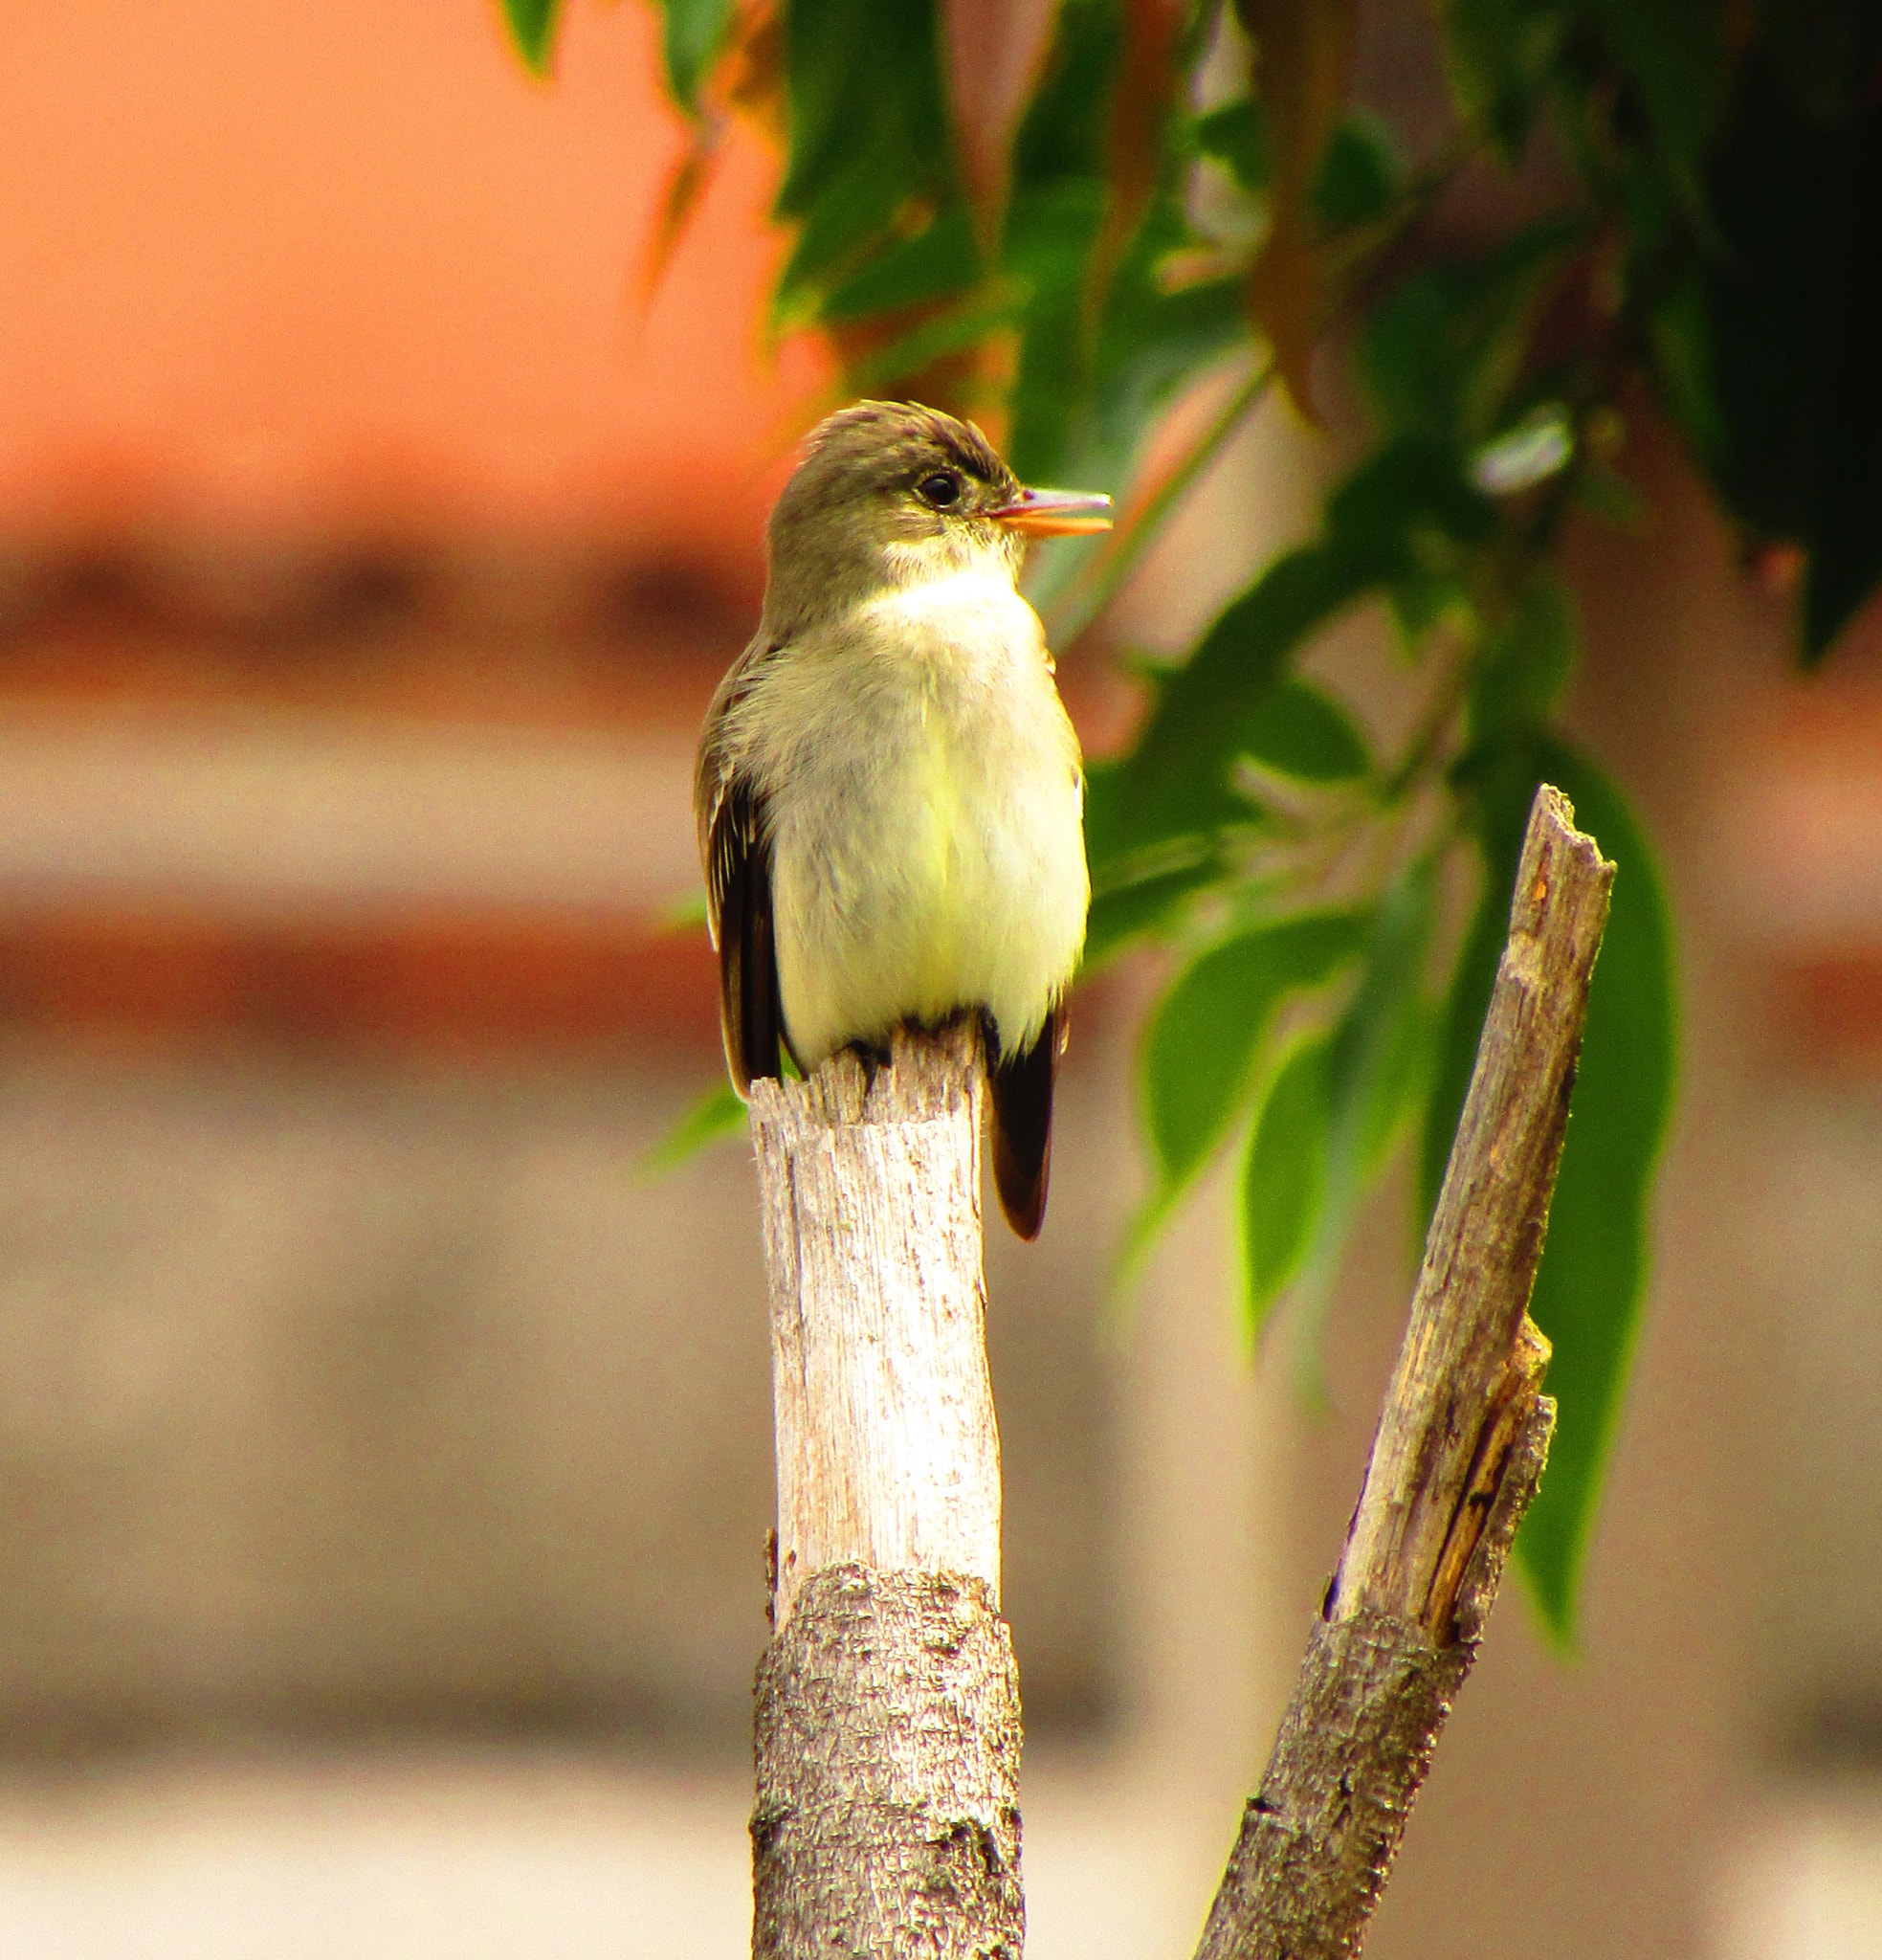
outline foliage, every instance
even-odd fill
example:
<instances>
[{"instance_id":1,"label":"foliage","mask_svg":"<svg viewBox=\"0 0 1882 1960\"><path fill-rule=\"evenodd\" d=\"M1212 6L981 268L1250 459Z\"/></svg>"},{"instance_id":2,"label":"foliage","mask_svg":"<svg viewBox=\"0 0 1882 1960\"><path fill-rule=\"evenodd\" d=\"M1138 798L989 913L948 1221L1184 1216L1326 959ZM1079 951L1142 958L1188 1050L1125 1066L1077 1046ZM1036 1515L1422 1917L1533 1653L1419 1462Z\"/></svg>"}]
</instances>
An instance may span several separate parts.
<instances>
[{"instance_id":1,"label":"foliage","mask_svg":"<svg viewBox=\"0 0 1882 1960\"><path fill-rule=\"evenodd\" d=\"M954 74L939 0L665 0L668 80L702 133L742 110L782 132L787 157L776 212L795 240L773 299L774 324L828 334L852 393L919 395L990 420L1024 477L1117 492L1127 516L1108 543L1056 547L1032 589L1061 645L1085 626L1273 377L1311 421L1328 361L1344 360L1370 419L1312 535L1267 566L1179 662L1145 670L1143 719L1130 749L1090 767L1087 828L1094 893L1090 961L1147 940L1173 949L1174 977L1144 1028L1139 1089L1156 1177L1139 1244L1218 1151L1240 1148L1245 1317L1257 1337L1284 1298L1306 1353L1349 1222L1403 1135L1421 1134L1424 1207L1441 1175L1501 943L1521 825L1538 780L1558 782L1620 869L1534 1313L1554 1343L1560 1440L1518 1548L1548 1623L1565 1636L1643 1287L1650 1183L1672 1088L1674 1014L1669 930L1651 849L1617 788L1560 733L1557 710L1575 659L1576 617L1554 566L1570 513L1627 514L1636 501L1616 469L1628 412L1657 402L1752 547L1801 567L1799 658L1819 660L1882 575L1882 27L1865 0L1442 0L1434 26L1450 92L1419 127L1389 128L1353 97L1354 0L1062 0L1016 128L997 154L970 153L950 104L981 78ZM1360 607L1386 614L1426 702L1411 737L1391 747L1302 671L1319 635ZM1156 483L1137 483L1150 431L1183 394L1227 402ZM540 68L553 35L555 0L506 0L520 48Z\"/></svg>"}]
</instances>

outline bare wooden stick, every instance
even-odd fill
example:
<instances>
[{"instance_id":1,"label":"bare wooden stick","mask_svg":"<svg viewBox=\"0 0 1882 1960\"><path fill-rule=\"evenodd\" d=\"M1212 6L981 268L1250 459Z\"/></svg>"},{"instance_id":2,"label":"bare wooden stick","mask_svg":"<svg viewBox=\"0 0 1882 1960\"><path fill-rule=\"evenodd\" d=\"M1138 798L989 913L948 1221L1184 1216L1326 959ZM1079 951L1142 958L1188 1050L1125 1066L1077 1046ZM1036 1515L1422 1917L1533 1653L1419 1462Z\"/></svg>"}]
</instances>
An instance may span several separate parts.
<instances>
[{"instance_id":1,"label":"bare wooden stick","mask_svg":"<svg viewBox=\"0 0 1882 1960\"><path fill-rule=\"evenodd\" d=\"M1561 1154L1591 974L1605 921L1613 867L1572 824L1573 811L1558 791L1544 785L1533 806L1513 902L1510 930L1465 1106L1429 1234L1408 1325L1352 1523L1259 1792L1251 1799L1197 1952L1205 1960L1329 1960L1357 1953L1450 1706L1469 1671L1517 1526L1539 1479L1555 1411L1539 1391L1549 1350L1526 1315Z\"/></svg>"},{"instance_id":2,"label":"bare wooden stick","mask_svg":"<svg viewBox=\"0 0 1882 1960\"><path fill-rule=\"evenodd\" d=\"M999 1613L1000 1456L985 1349L980 1195L981 1053L975 1031L963 1023L933 1036L897 1035L889 1063L870 1070L852 1054L838 1055L808 1082L755 1082L752 1098L770 1295L779 1500L771 1640L757 1683L753 1953L764 1960L828 1960L831 1953L1018 1960L1025 1927L1019 1871L1019 1701L1009 1634Z\"/></svg>"}]
</instances>

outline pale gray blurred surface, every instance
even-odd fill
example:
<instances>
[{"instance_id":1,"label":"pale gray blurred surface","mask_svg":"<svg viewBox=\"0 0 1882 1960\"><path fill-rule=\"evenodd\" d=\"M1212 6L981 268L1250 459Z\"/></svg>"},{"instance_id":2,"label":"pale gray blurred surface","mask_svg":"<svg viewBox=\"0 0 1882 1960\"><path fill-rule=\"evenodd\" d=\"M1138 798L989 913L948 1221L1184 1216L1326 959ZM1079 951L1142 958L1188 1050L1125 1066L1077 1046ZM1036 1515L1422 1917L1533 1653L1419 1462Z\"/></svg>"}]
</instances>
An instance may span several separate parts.
<instances>
[{"instance_id":1,"label":"pale gray blurred surface","mask_svg":"<svg viewBox=\"0 0 1882 1960\"><path fill-rule=\"evenodd\" d=\"M747 1145L736 1139L665 1177L643 1160L701 1083L674 1068L484 1076L265 1063L138 1069L17 1053L0 1058L0 1503L18 1524L0 1542L0 1722L17 1748L262 1729L307 1735L404 1724L498 1729L535 1723L605 1736L673 1731L735 1753L742 1747L753 1657L764 1637L764 1538L770 1517L768 1346ZM1086 1721L1101 1712L1109 1481L1104 1373L1090 1336L1117 1200L1086 1078L1067 1080L1058 1208L1046 1254L1025 1261L995 1246L991 1348L1007 1428L1008 1612L1030 1635L1029 1676L1038 1709Z\"/></svg>"}]
</instances>

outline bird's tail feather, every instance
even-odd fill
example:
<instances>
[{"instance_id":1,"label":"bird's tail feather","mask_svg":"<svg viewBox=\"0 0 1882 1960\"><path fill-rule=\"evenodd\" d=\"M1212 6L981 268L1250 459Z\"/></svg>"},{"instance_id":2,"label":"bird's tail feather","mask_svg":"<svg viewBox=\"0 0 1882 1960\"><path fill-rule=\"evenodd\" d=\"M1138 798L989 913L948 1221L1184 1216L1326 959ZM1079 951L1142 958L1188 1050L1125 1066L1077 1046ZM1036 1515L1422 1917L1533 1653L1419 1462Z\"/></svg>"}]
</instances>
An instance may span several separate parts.
<instances>
[{"instance_id":1,"label":"bird's tail feather","mask_svg":"<svg viewBox=\"0 0 1882 1960\"><path fill-rule=\"evenodd\" d=\"M1054 1007L1034 1044L1005 1060L998 1059L997 1038L990 1025L986 1032L995 1183L1003 1211L1014 1231L1025 1240L1035 1238L1042 1224L1048 1193L1053 1093L1059 1058L1065 1046L1066 1018L1063 1005Z\"/></svg>"}]
</instances>

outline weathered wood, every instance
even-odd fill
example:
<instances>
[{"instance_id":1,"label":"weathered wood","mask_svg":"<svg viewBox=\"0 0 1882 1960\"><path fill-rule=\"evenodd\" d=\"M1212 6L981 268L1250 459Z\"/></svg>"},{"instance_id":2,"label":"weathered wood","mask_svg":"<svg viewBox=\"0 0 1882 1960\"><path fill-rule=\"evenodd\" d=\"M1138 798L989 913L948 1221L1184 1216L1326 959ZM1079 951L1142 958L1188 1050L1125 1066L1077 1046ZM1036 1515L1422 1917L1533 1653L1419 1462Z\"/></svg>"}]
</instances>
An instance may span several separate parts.
<instances>
[{"instance_id":1,"label":"weathered wood","mask_svg":"<svg viewBox=\"0 0 1882 1960\"><path fill-rule=\"evenodd\" d=\"M1555 1411L1539 1391L1549 1350L1526 1315L1561 1154L1587 997L1613 875L1558 791L1544 785L1534 803L1513 901L1510 932L1418 1281L1410 1318L1351 1525L1260 1790L1251 1802L1198 1949L1198 1960L1325 1960L1357 1953L1451 1701L1470 1670L1516 1528L1539 1479Z\"/></svg>"},{"instance_id":2,"label":"weathered wood","mask_svg":"<svg viewBox=\"0 0 1882 1960\"><path fill-rule=\"evenodd\" d=\"M773 1585L773 1635L758 1678L753 1952L764 1960L829 1960L832 1954L950 1960L1019 1960L1024 1922L1019 1872L1019 1704L1009 1634L999 1613L1000 1457L985 1351L979 1175L983 1068L977 1031L963 1022L933 1036L897 1035L886 1064L839 1054L807 1082L754 1082L752 1103L770 1295L779 1508Z\"/></svg>"},{"instance_id":3,"label":"weathered wood","mask_svg":"<svg viewBox=\"0 0 1882 1960\"><path fill-rule=\"evenodd\" d=\"M758 1790L752 1827L754 1876L753 1954L770 1960L829 1960L835 1955L905 1960L1020 1960L1025 1927L1020 1863L1018 1682L1008 1633L982 1582L943 1574L875 1571L852 1565L824 1569L800 1591L797 1608L760 1663L756 1733Z\"/></svg>"},{"instance_id":4,"label":"weathered wood","mask_svg":"<svg viewBox=\"0 0 1882 1960\"><path fill-rule=\"evenodd\" d=\"M852 1562L880 1570L950 1571L983 1580L997 1607L1000 1583L1000 1472L998 1439L985 1352L980 1177L982 1071L977 1035L960 1023L935 1037L897 1033L889 1063L870 1069L852 1051L837 1055L806 1082L759 1080L751 1092L770 1299L779 1510L774 1623L782 1631L808 1578L827 1567Z\"/></svg>"}]
</instances>

